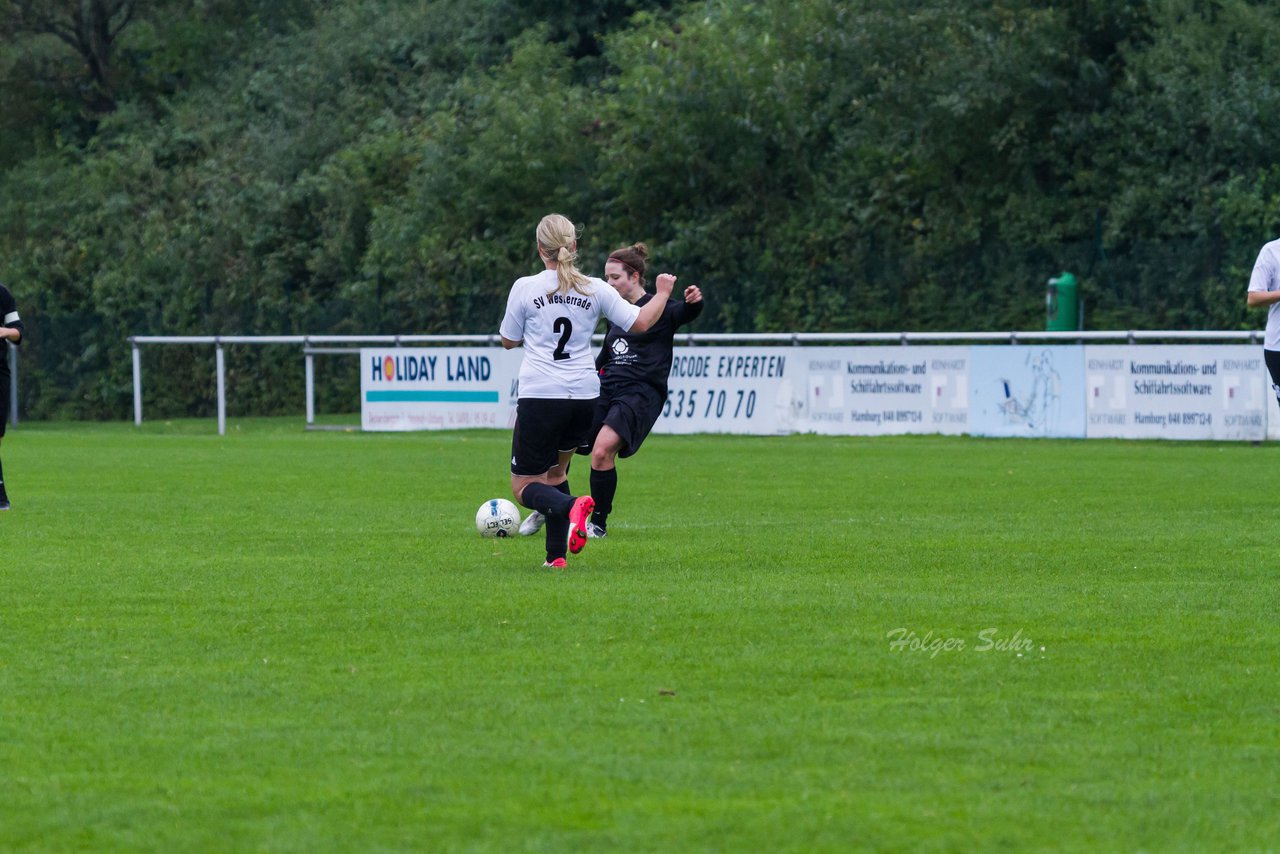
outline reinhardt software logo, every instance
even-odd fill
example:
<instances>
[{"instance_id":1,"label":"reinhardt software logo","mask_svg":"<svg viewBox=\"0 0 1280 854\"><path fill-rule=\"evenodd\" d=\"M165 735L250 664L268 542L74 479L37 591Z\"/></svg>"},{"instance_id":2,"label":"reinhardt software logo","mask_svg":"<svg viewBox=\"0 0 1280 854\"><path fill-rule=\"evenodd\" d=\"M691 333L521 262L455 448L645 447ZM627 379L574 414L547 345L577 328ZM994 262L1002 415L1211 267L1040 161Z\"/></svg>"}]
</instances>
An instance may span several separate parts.
<instances>
[{"instance_id":1,"label":"reinhardt software logo","mask_svg":"<svg viewBox=\"0 0 1280 854\"><path fill-rule=\"evenodd\" d=\"M905 627L893 628L886 634L891 652L925 653L932 659L937 658L939 654L968 651L980 653L992 652L1011 653L1020 658L1036 651L1036 643L1024 634L1022 629L1017 629L1012 635L1002 634L1000 629L995 627L984 628L977 633L976 642L970 647L971 638L941 635L929 630L922 635ZM1040 645L1037 650L1043 654L1047 647Z\"/></svg>"}]
</instances>

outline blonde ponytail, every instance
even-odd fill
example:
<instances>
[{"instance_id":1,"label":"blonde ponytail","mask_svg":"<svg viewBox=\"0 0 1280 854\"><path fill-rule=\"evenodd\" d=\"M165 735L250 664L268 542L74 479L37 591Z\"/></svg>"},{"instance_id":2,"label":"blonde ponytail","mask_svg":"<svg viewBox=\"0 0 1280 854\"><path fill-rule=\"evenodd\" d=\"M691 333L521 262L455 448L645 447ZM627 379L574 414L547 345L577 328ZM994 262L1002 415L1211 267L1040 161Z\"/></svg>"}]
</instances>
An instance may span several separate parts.
<instances>
[{"instance_id":1,"label":"blonde ponytail","mask_svg":"<svg viewBox=\"0 0 1280 854\"><path fill-rule=\"evenodd\" d=\"M591 293L587 288L588 278L576 269L576 253L573 247L577 239L577 229L570 220L560 214L549 214L540 221L536 231L536 237L540 252L545 259L556 262L558 289L551 293L558 293L563 296L571 289L585 295Z\"/></svg>"}]
</instances>

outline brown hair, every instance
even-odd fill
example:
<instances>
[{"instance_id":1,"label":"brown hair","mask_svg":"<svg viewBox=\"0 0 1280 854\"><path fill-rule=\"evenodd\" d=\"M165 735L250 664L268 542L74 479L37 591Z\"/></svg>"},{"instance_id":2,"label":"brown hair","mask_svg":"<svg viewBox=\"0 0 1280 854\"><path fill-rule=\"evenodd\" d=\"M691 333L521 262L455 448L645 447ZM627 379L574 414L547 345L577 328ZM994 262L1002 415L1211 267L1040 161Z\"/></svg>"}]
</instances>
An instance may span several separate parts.
<instances>
[{"instance_id":1,"label":"brown hair","mask_svg":"<svg viewBox=\"0 0 1280 854\"><path fill-rule=\"evenodd\" d=\"M621 264L629 274L639 274L641 287L648 285L645 276L647 264L648 248L644 243L636 243L630 246L615 250L609 255L608 260Z\"/></svg>"}]
</instances>

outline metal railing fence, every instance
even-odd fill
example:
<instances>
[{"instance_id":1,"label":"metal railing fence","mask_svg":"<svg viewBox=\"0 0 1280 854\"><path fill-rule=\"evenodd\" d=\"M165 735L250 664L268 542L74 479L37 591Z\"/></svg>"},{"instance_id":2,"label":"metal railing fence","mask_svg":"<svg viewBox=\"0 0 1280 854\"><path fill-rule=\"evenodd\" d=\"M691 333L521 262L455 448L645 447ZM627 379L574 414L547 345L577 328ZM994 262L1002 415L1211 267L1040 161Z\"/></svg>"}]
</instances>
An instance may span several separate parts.
<instances>
[{"instance_id":1,"label":"metal railing fence","mask_svg":"<svg viewBox=\"0 0 1280 854\"><path fill-rule=\"evenodd\" d=\"M1109 331L911 332L823 333L683 333L676 336L676 343L684 346L729 343L789 345L822 344L911 344L961 341L999 343L1124 341L1130 344L1154 341L1231 341L1262 344L1262 331L1115 330ZM360 345L426 346L439 345L477 345L500 346L500 337L496 334L418 335L297 335L275 336L135 336L128 339L132 347L134 424L140 425L143 419L141 346L147 345L214 345L218 432L223 435L226 429L226 374L224 348L229 345L291 345L303 348L307 428L315 427L314 355L359 353ZM16 424L16 353L9 347L14 366L11 420ZM593 341L600 343L604 336L595 335Z\"/></svg>"}]
</instances>

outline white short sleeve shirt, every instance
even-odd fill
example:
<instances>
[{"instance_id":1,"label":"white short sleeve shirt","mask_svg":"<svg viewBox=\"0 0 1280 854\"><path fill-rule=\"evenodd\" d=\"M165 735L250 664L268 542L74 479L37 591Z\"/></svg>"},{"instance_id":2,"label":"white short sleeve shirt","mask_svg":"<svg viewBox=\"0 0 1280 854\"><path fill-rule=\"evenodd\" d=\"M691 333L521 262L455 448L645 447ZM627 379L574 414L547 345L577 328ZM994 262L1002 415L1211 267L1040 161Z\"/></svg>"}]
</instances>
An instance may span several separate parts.
<instances>
[{"instance_id":1,"label":"white short sleeve shirt","mask_svg":"<svg viewBox=\"0 0 1280 854\"><path fill-rule=\"evenodd\" d=\"M601 315L628 331L640 313L640 308L629 303L602 279L590 278L584 295L572 289L565 296L557 293L558 283L556 271L546 270L535 275L518 279L512 286L500 330L503 338L523 342L524 354L519 374L518 398L591 399L599 396L599 378L596 370L591 338Z\"/></svg>"},{"instance_id":2,"label":"white short sleeve shirt","mask_svg":"<svg viewBox=\"0 0 1280 854\"><path fill-rule=\"evenodd\" d=\"M1248 290L1267 292L1280 290L1280 240L1268 242L1263 246L1253 268ZM1274 303L1269 306L1265 334L1264 349L1280 351L1280 303Z\"/></svg>"}]
</instances>

